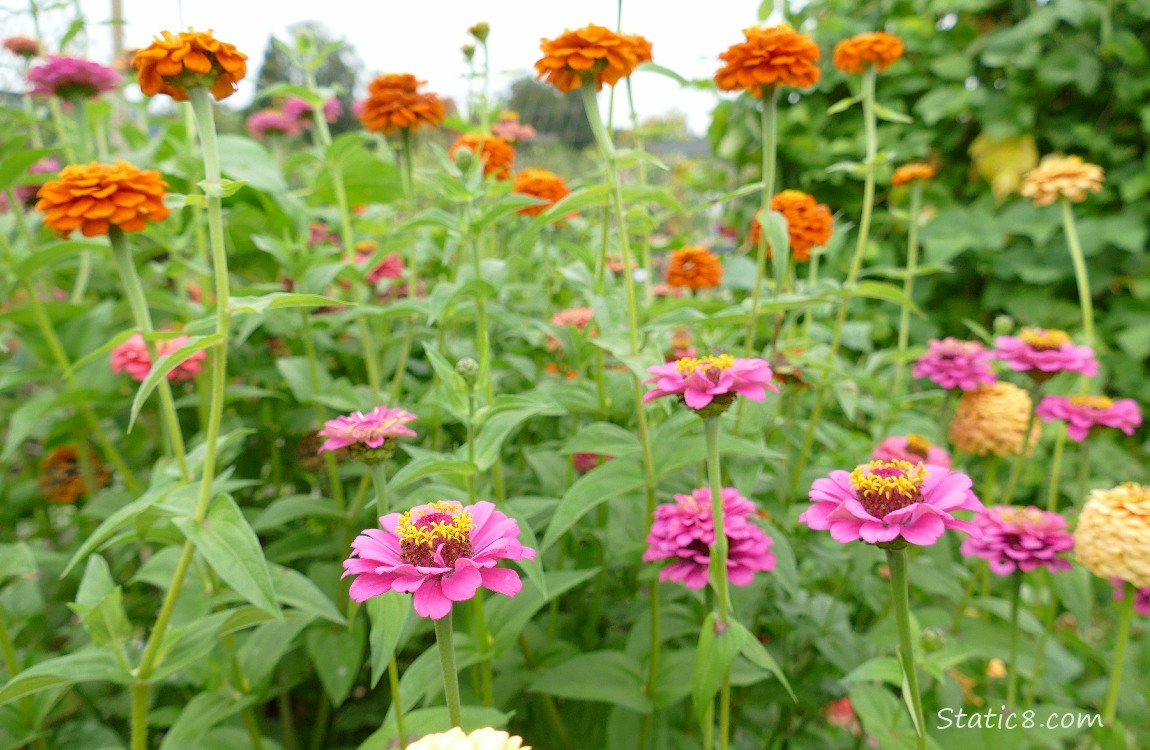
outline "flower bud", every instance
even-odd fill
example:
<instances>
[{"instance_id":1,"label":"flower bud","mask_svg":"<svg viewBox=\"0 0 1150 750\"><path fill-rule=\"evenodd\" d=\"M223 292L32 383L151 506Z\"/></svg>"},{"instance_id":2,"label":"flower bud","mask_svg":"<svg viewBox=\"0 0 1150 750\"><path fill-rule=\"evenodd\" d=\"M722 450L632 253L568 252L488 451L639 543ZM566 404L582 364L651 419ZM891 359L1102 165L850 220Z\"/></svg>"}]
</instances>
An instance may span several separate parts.
<instances>
[{"instance_id":1,"label":"flower bud","mask_svg":"<svg viewBox=\"0 0 1150 750\"><path fill-rule=\"evenodd\" d=\"M999 336L1009 335L1015 329L1015 321L1011 316L1005 315L999 315L994 319L992 327L995 334Z\"/></svg>"},{"instance_id":2,"label":"flower bud","mask_svg":"<svg viewBox=\"0 0 1150 750\"><path fill-rule=\"evenodd\" d=\"M479 378L480 370L479 364L474 358L466 357L459 360L456 365L456 371L463 379L469 387L474 387Z\"/></svg>"},{"instance_id":3,"label":"flower bud","mask_svg":"<svg viewBox=\"0 0 1150 750\"><path fill-rule=\"evenodd\" d=\"M481 43L484 43L489 35L490 27L487 22L479 22L468 29L468 32L477 40Z\"/></svg>"}]
</instances>

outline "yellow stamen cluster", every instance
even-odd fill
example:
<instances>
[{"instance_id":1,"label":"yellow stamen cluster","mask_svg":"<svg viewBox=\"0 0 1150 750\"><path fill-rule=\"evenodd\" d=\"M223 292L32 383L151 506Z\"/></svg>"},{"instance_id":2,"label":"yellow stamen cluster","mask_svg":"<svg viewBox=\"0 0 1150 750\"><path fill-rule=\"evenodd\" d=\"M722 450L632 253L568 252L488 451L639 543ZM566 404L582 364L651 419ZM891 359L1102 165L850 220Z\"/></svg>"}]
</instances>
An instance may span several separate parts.
<instances>
[{"instance_id":1,"label":"yellow stamen cluster","mask_svg":"<svg viewBox=\"0 0 1150 750\"><path fill-rule=\"evenodd\" d=\"M999 518L1004 522L1020 525L1038 525L1044 522L1045 518L1044 512L1037 508L1033 507L1007 507L1001 506L998 511Z\"/></svg>"},{"instance_id":2,"label":"yellow stamen cluster","mask_svg":"<svg viewBox=\"0 0 1150 750\"><path fill-rule=\"evenodd\" d=\"M899 496L905 497L919 494L923 483L928 475L924 465L896 459L888 461L877 460L859 466L851 472L850 479L852 486L859 492L889 500L894 499Z\"/></svg>"},{"instance_id":3,"label":"yellow stamen cluster","mask_svg":"<svg viewBox=\"0 0 1150 750\"><path fill-rule=\"evenodd\" d=\"M1024 328L1018 338L1038 350L1055 350L1072 341L1065 331L1051 329L1051 330Z\"/></svg>"},{"instance_id":4,"label":"yellow stamen cluster","mask_svg":"<svg viewBox=\"0 0 1150 750\"><path fill-rule=\"evenodd\" d=\"M923 435L911 433L907 437L907 450L911 453L926 458L932 443Z\"/></svg>"},{"instance_id":5,"label":"yellow stamen cluster","mask_svg":"<svg viewBox=\"0 0 1150 750\"><path fill-rule=\"evenodd\" d=\"M1082 406L1099 411L1103 411L1113 406L1113 400L1105 396L1093 395L1071 395L1067 400L1073 405L1078 406Z\"/></svg>"},{"instance_id":6,"label":"yellow stamen cluster","mask_svg":"<svg viewBox=\"0 0 1150 750\"><path fill-rule=\"evenodd\" d=\"M462 543L470 541L470 532L475 526L471 514L458 506L446 501L436 501L425 506L403 513L397 523L397 534L402 542L408 542L418 545L432 546L433 544L453 541ZM427 523L420 523L421 519L433 515L444 516Z\"/></svg>"},{"instance_id":7,"label":"yellow stamen cluster","mask_svg":"<svg viewBox=\"0 0 1150 750\"><path fill-rule=\"evenodd\" d=\"M712 369L723 370L727 370L734 366L735 362L734 358L728 354L700 357L699 358L689 357L679 359L676 364L677 370L684 375L690 374L694 372L698 369L708 370Z\"/></svg>"}]
</instances>

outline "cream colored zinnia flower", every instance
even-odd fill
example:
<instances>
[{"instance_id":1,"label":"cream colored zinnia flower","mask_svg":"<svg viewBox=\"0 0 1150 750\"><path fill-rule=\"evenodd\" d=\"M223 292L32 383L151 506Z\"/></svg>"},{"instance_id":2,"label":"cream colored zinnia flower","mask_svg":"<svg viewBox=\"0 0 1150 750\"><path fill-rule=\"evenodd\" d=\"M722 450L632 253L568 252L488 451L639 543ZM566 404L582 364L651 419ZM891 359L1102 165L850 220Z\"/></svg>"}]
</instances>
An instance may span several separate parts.
<instances>
[{"instance_id":1,"label":"cream colored zinnia flower","mask_svg":"<svg viewBox=\"0 0 1150 750\"><path fill-rule=\"evenodd\" d=\"M532 750L529 746L522 745L522 738L493 728L482 728L466 734L456 726L447 732L428 735L408 745L406 750Z\"/></svg>"},{"instance_id":2,"label":"cream colored zinnia flower","mask_svg":"<svg viewBox=\"0 0 1150 750\"><path fill-rule=\"evenodd\" d=\"M1124 483L1111 489L1095 489L1089 496L1080 514L1074 536L1075 552L1082 565L1100 578L1119 578L1139 588L1150 587L1150 488L1134 483Z\"/></svg>"},{"instance_id":3,"label":"cream colored zinnia flower","mask_svg":"<svg viewBox=\"0 0 1150 750\"><path fill-rule=\"evenodd\" d=\"M995 382L964 393L957 407L949 432L950 441L957 450L978 455L1012 456L1021 452L1033 402L1025 390L1008 382ZM1037 442L1040 430L1034 429L1031 434L1028 454Z\"/></svg>"},{"instance_id":4,"label":"cream colored zinnia flower","mask_svg":"<svg viewBox=\"0 0 1150 750\"><path fill-rule=\"evenodd\" d=\"M1064 197L1073 202L1081 202L1085 200L1087 191L1099 193L1104 176L1103 169L1096 165L1084 162L1079 156L1046 155L1036 168L1032 169L1024 175L1021 190L1022 196L1033 200L1036 206L1045 206L1051 204L1060 197Z\"/></svg>"}]
</instances>

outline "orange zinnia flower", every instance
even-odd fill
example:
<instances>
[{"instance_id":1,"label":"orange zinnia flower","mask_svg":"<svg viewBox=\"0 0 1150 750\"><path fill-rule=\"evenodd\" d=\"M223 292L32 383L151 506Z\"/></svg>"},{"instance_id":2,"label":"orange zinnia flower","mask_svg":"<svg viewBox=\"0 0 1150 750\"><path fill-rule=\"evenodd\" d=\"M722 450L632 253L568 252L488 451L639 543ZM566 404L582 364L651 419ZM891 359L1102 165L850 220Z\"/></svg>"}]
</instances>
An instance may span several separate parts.
<instances>
[{"instance_id":1,"label":"orange zinnia flower","mask_svg":"<svg viewBox=\"0 0 1150 750\"><path fill-rule=\"evenodd\" d=\"M915 162L903 165L897 168L892 177L892 185L897 186L904 185L916 180L921 180L926 181L932 179L935 175L935 171L933 167L928 164L921 162Z\"/></svg>"},{"instance_id":2,"label":"orange zinnia flower","mask_svg":"<svg viewBox=\"0 0 1150 750\"><path fill-rule=\"evenodd\" d=\"M63 445L53 448L41 462L38 484L42 494L50 502L56 504L72 504L79 498L90 494L107 485L110 477L108 469L97 458L94 454L89 453L92 478L97 486L93 489L87 486L82 473L76 447L69 445Z\"/></svg>"},{"instance_id":3,"label":"orange zinnia flower","mask_svg":"<svg viewBox=\"0 0 1150 750\"><path fill-rule=\"evenodd\" d=\"M726 64L716 73L714 79L721 91L743 90L761 98L763 88L778 85L787 85L799 88L813 86L819 79L821 72L817 64L821 56L817 44L808 36L797 32L789 25L783 24L775 27L750 27L743 30L747 41L733 45L719 56Z\"/></svg>"},{"instance_id":4,"label":"orange zinnia flower","mask_svg":"<svg viewBox=\"0 0 1150 750\"><path fill-rule=\"evenodd\" d=\"M884 71L904 54L904 45L900 38L894 35L882 31L863 33L839 42L834 49L833 64L844 72L852 74L862 74L871 64L880 72Z\"/></svg>"},{"instance_id":5,"label":"orange zinnia flower","mask_svg":"<svg viewBox=\"0 0 1150 750\"><path fill-rule=\"evenodd\" d=\"M157 170L141 170L126 161L118 161L113 164L94 162L84 165L69 165L60 172L58 179L48 181L38 190L35 208L44 213L44 222L59 236L67 238L74 229L80 228L84 236L91 237L108 233L111 224L126 232L142 231L148 222L162 220L171 213L163 201L167 184Z\"/></svg>"},{"instance_id":6,"label":"orange zinnia flower","mask_svg":"<svg viewBox=\"0 0 1150 750\"><path fill-rule=\"evenodd\" d=\"M718 257L705 247L699 246L686 246L671 253L666 273L666 283L676 287L687 287L695 291L702 288L718 287L723 277L723 267Z\"/></svg>"},{"instance_id":7,"label":"orange zinnia flower","mask_svg":"<svg viewBox=\"0 0 1150 750\"><path fill-rule=\"evenodd\" d=\"M1060 197L1064 197L1073 202L1081 202L1085 200L1087 192L1100 192L1105 173L1100 166L1084 162L1080 157L1052 154L1044 157L1037 167L1028 171L1023 177L1021 192L1022 196L1030 199L1039 207L1049 205Z\"/></svg>"},{"instance_id":8,"label":"orange zinnia flower","mask_svg":"<svg viewBox=\"0 0 1150 750\"><path fill-rule=\"evenodd\" d=\"M368 130L389 135L397 129L405 129L413 132L426 125L437 126L445 119L445 103L434 93L417 91L425 82L417 79L412 74L382 74L369 83L368 97L363 103L358 117Z\"/></svg>"},{"instance_id":9,"label":"orange zinnia flower","mask_svg":"<svg viewBox=\"0 0 1150 750\"><path fill-rule=\"evenodd\" d=\"M163 92L178 101L188 101L188 88L200 86L209 88L216 100L221 100L235 93L238 82L245 77L247 55L237 50L235 46L215 39L210 32L195 32L191 30L174 35L167 31L162 32L162 37L155 37L150 45L136 53L132 60L132 66L138 69L138 79L143 93L149 97Z\"/></svg>"},{"instance_id":10,"label":"orange zinnia flower","mask_svg":"<svg viewBox=\"0 0 1150 750\"><path fill-rule=\"evenodd\" d=\"M484 176L492 176L498 179L509 179L511 170L515 157L515 152L511 145L498 136L467 133L458 138L449 150L449 154L453 159L459 149L465 148L478 155L484 166Z\"/></svg>"},{"instance_id":11,"label":"orange zinnia flower","mask_svg":"<svg viewBox=\"0 0 1150 750\"><path fill-rule=\"evenodd\" d=\"M569 194L569 187L563 179L549 170L538 168L530 168L522 170L516 174L512 193L527 195L548 201L547 203L522 207L516 211L526 215L538 215Z\"/></svg>"},{"instance_id":12,"label":"orange zinnia flower","mask_svg":"<svg viewBox=\"0 0 1150 750\"><path fill-rule=\"evenodd\" d=\"M538 78L544 78L562 92L567 93L582 86L584 75L594 75L596 90L601 90L604 84L615 85L620 79L628 77L640 63L652 61L652 44L640 35L622 35L604 27L591 24L575 31L567 30L556 39L541 39L541 48L545 56L535 63Z\"/></svg>"},{"instance_id":13,"label":"orange zinnia flower","mask_svg":"<svg viewBox=\"0 0 1150 750\"><path fill-rule=\"evenodd\" d=\"M787 221L789 241L796 261L810 261L810 251L815 245L825 246L831 237L833 220L831 213L826 205L817 203L813 196L797 190L785 190L775 195L771 200L770 209L782 213ZM758 247L761 241L761 226L757 214L752 223L752 245ZM768 248L768 258L772 256Z\"/></svg>"}]
</instances>

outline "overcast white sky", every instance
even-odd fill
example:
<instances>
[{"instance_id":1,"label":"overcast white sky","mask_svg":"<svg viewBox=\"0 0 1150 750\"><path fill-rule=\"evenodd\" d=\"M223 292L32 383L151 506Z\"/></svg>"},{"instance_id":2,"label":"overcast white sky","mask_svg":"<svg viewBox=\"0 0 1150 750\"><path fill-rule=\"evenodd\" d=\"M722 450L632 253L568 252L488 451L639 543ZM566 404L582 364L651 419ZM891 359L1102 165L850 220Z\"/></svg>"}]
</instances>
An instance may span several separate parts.
<instances>
[{"instance_id":1,"label":"overcast white sky","mask_svg":"<svg viewBox=\"0 0 1150 750\"><path fill-rule=\"evenodd\" d=\"M249 78L234 98L237 104L247 104L269 34L286 38L285 28L299 21L319 20L354 46L370 75L386 72L410 72L429 82L428 89L463 102L466 88L461 46L470 41L467 28L480 20L491 24L492 93L503 91L510 80L533 71L533 62L540 57L539 38L556 36L566 28L578 28L590 22L615 28L618 0L578 0L572 3L543 0L190 0L122 0L126 19L125 40L127 47L145 46L156 32L189 27L214 30L217 38L234 43L251 57ZM623 0L623 32L642 34L652 41L654 61L689 78L710 77L719 65L717 54L742 38L741 29L757 22L758 0ZM642 73L634 79L636 103L642 117L677 109L687 113L692 130L701 133L706 128L715 99L711 93L681 90L672 80L653 73ZM110 19L111 0L78 0L91 25L91 56L106 60L111 49L110 29L98 25Z\"/></svg>"}]
</instances>

